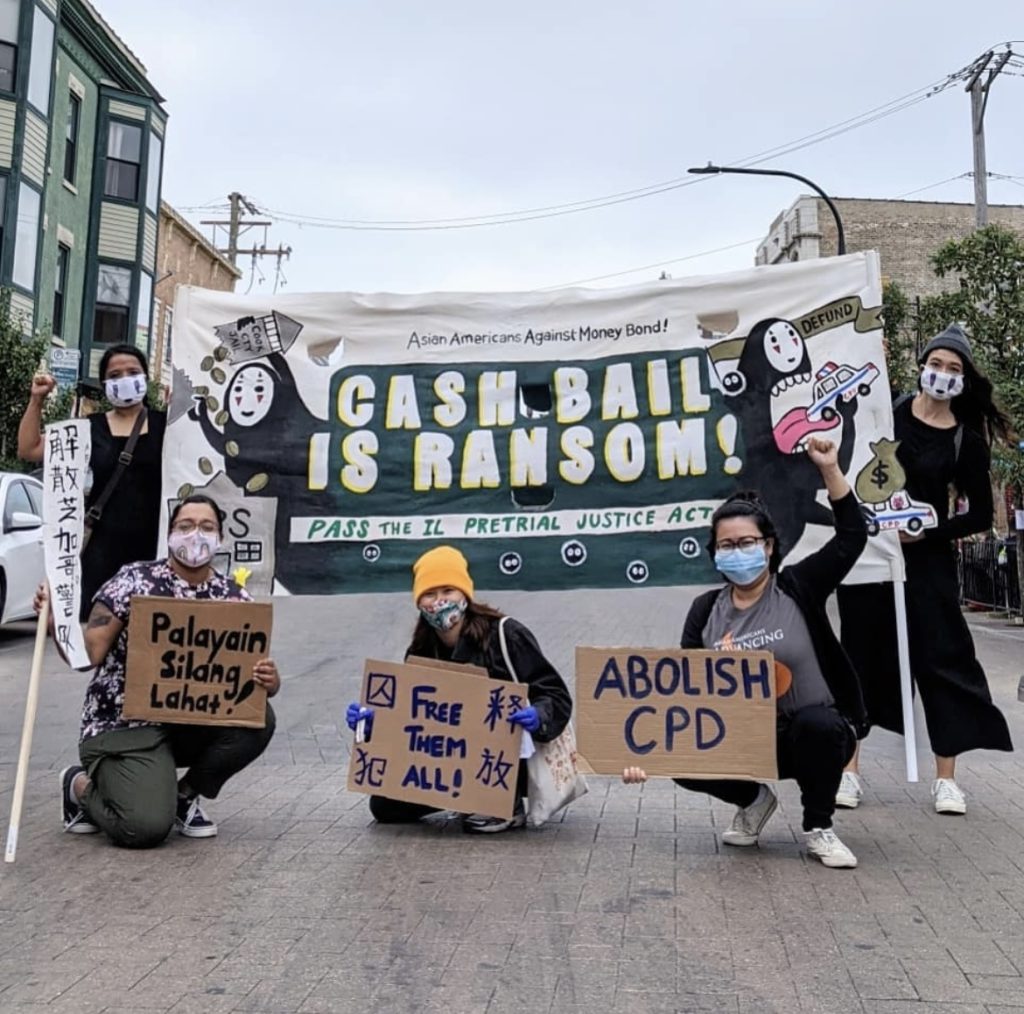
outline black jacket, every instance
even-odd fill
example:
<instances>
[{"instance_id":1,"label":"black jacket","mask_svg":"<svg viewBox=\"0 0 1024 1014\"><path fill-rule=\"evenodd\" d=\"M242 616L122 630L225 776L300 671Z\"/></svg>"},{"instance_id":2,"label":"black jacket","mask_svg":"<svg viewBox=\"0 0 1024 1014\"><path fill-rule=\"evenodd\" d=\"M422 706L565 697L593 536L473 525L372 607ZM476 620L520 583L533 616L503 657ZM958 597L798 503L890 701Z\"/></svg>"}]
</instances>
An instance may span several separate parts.
<instances>
[{"instance_id":1,"label":"black jacket","mask_svg":"<svg viewBox=\"0 0 1024 1014\"><path fill-rule=\"evenodd\" d=\"M854 668L834 632L826 612L826 601L858 559L867 541L865 522L854 494L850 492L840 500L832 502L835 520L836 533L826 545L800 562L784 568L778 574L778 587L797 603L805 619L820 668L840 712L853 726L859 739L867 734L869 726L860 686ZM692 605L685 621L681 642L683 649L705 647L702 635L715 601L724 589L715 589L699 596Z\"/></svg>"},{"instance_id":2,"label":"black jacket","mask_svg":"<svg viewBox=\"0 0 1024 1014\"><path fill-rule=\"evenodd\" d=\"M535 637L527 627L509 616L504 627L508 651L514 667L516 679L527 686L529 701L539 714L540 728L531 734L537 742L548 742L557 738L568 724L572 711L572 700L567 687L561 676L544 655ZM505 665L499 638L498 619L490 621L490 630L488 642L482 645L464 636L460 637L450 656L439 638L433 638L434 649L432 657L463 664L471 664L485 668L492 679L507 681L514 680Z\"/></svg>"}]
</instances>

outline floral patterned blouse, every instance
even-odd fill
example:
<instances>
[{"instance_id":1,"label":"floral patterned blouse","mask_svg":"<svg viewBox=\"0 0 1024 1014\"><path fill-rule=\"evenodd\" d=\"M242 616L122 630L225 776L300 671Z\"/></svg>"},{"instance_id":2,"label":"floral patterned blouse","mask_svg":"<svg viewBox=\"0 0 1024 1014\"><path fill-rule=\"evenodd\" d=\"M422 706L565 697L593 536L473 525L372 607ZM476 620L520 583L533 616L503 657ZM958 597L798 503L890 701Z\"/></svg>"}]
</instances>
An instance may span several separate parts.
<instances>
[{"instance_id":1,"label":"floral patterned blouse","mask_svg":"<svg viewBox=\"0 0 1024 1014\"><path fill-rule=\"evenodd\" d=\"M96 594L94 602L104 604L124 626L111 649L95 671L86 692L82 718L81 741L114 730L148 726L156 723L122 718L131 598L138 595L186 599L238 600L251 601L251 596L231 579L215 572L203 584L191 585L175 573L167 559L151 562L139 562L122 567Z\"/></svg>"}]
</instances>

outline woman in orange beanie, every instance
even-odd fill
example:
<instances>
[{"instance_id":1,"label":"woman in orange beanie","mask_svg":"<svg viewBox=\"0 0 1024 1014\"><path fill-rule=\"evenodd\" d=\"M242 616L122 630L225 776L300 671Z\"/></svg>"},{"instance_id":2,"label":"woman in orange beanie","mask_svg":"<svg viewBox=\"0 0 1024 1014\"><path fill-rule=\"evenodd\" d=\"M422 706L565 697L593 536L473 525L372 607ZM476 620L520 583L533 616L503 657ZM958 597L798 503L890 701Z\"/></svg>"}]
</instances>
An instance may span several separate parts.
<instances>
[{"instance_id":1,"label":"woman in orange beanie","mask_svg":"<svg viewBox=\"0 0 1024 1014\"><path fill-rule=\"evenodd\" d=\"M452 546L439 546L423 554L413 566L413 597L420 614L405 656L425 657L484 667L492 679L521 682L528 687L529 705L513 714L508 721L523 727L538 742L550 742L560 735L571 718L572 702L566 684L542 652L533 634L522 624L511 618L505 619L503 627L508 656L515 671L511 674L502 649L499 628L504 614L473 599L474 587L464 555ZM526 764L521 760L516 807L511 820L476 814L463 818L463 829L469 833L494 833L525 825ZM374 818L383 823L411 822L438 811L432 807L371 795L369 806ZM354 703L349 706L346 718L351 729L360 721L372 721L372 709Z\"/></svg>"}]
</instances>

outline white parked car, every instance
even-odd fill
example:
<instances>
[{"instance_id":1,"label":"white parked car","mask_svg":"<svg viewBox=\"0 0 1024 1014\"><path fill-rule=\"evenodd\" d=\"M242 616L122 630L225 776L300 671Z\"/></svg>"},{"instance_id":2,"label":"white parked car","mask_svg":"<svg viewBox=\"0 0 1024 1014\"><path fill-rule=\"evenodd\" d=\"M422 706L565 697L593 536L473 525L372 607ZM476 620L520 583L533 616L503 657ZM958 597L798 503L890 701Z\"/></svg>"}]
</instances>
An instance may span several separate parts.
<instances>
[{"instance_id":1,"label":"white parked car","mask_svg":"<svg viewBox=\"0 0 1024 1014\"><path fill-rule=\"evenodd\" d=\"M43 486L37 479L18 473L0 473L0 624L34 617L33 600L35 589L44 580L45 572L42 538L42 510Z\"/></svg>"}]
</instances>

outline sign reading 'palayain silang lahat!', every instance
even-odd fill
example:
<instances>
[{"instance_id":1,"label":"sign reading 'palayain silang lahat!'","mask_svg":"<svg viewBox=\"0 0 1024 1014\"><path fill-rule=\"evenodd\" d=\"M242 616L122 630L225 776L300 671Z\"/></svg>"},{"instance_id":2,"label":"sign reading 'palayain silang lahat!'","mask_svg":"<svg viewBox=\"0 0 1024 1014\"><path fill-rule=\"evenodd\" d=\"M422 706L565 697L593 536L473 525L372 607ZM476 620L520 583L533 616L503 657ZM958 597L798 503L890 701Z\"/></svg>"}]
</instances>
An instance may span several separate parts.
<instances>
[{"instance_id":1,"label":"sign reading 'palayain silang lahat!'","mask_svg":"<svg viewBox=\"0 0 1024 1014\"><path fill-rule=\"evenodd\" d=\"M737 488L759 488L775 514L784 552L802 556L830 536L831 516L820 477L803 450L810 434L835 440L844 470L870 494L864 510L882 513L898 489L871 444L891 435L892 418L881 346L879 273L874 253L624 289L406 295L238 295L193 289L180 290L175 317L173 394L165 453L166 502L192 491L208 491L228 508L224 564L252 570L250 589L300 594L408 590L411 561L434 544L454 543L468 556L478 585L489 589L617 587L702 583L715 579L703 549L713 508ZM877 536L853 575L855 580L887 579L899 550L881 521Z\"/></svg>"}]
</instances>

